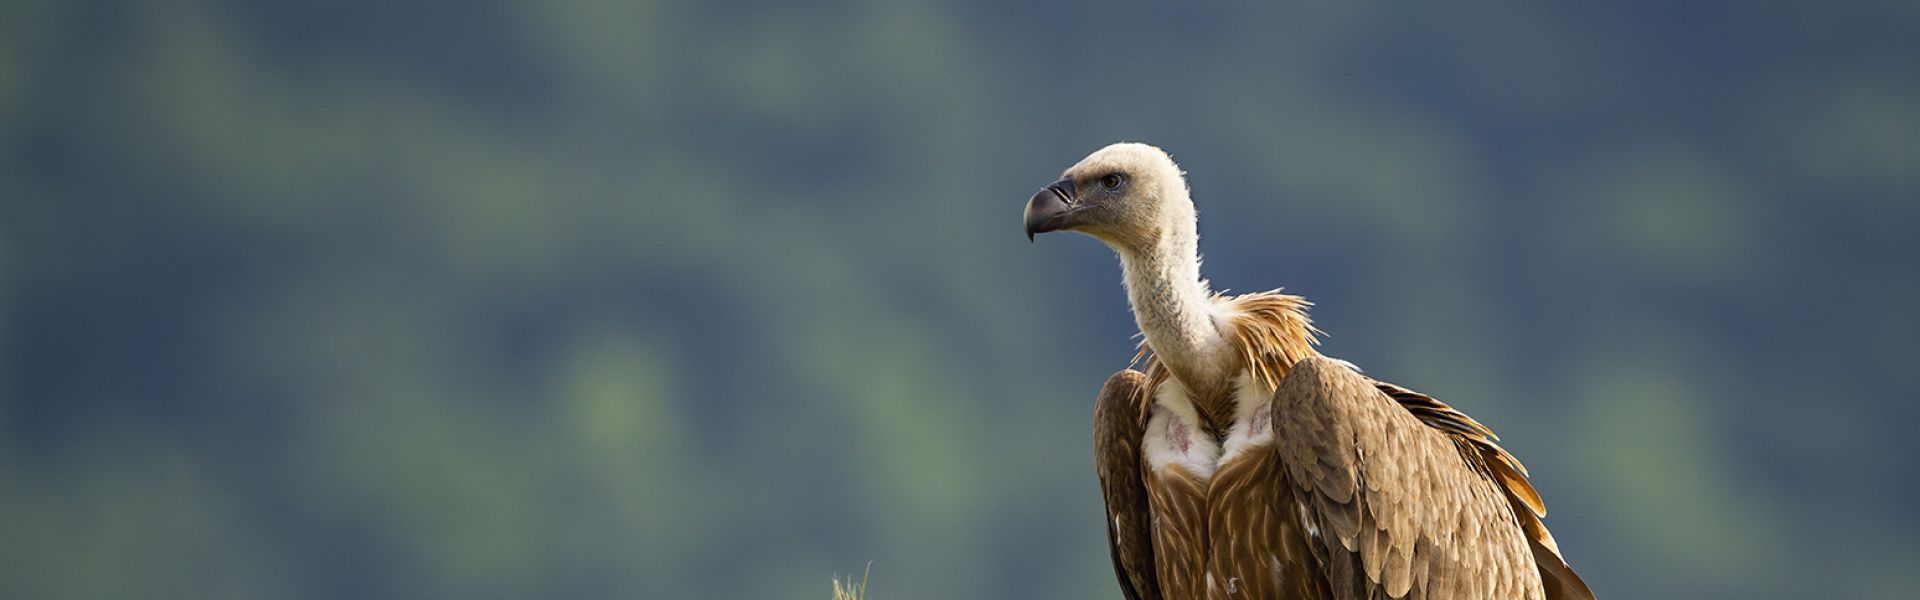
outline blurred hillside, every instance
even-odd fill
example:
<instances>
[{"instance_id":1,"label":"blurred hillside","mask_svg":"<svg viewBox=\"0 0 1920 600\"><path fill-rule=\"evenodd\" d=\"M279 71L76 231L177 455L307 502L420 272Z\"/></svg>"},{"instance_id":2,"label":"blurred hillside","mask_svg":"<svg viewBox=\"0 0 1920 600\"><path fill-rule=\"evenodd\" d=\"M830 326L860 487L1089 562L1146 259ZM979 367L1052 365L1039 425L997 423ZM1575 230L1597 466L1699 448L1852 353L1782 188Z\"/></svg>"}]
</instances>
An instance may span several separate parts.
<instances>
[{"instance_id":1,"label":"blurred hillside","mask_svg":"<svg viewBox=\"0 0 1920 600\"><path fill-rule=\"evenodd\" d=\"M1115 598L1090 456L1092 393L1132 355L1132 330L1113 257L1088 238L1022 239L1016 217L1029 194L1091 149L1125 138L1166 146L1191 173L1212 282L1242 292L1281 286L1314 299L1329 353L1457 405L1494 428L1533 470L1561 546L1598 593L1607 598L1905 597L1915 586L1920 398L1920 8L1911 2L1624 2L1584 8L1488 5L922 2L167 2L11 0L0 5L0 598L823 598L830 575L872 565L876 599Z\"/></svg>"}]
</instances>

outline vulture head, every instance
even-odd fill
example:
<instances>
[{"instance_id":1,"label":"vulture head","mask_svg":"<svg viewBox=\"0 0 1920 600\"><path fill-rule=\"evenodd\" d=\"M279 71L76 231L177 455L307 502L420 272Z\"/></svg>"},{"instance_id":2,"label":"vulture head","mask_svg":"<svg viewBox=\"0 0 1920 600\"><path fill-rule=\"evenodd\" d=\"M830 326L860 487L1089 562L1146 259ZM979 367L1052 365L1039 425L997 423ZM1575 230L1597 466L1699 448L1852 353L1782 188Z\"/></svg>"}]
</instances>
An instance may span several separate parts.
<instances>
[{"instance_id":1,"label":"vulture head","mask_svg":"<svg viewBox=\"0 0 1920 600\"><path fill-rule=\"evenodd\" d=\"M1062 177L1034 194L1023 211L1025 228L1031 240L1035 234L1059 230L1076 231L1095 237L1117 252L1135 321L1155 356L1188 386L1211 387L1225 385L1236 356L1215 323L1211 290L1199 274L1196 213L1182 172L1167 153L1149 144L1119 143L1099 149L1065 171Z\"/></svg>"},{"instance_id":2,"label":"vulture head","mask_svg":"<svg viewBox=\"0 0 1920 600\"><path fill-rule=\"evenodd\" d=\"M1195 238L1195 212L1181 171L1169 155L1157 147L1139 143L1117 143L1099 149L1065 171L1061 179L1040 189L1025 206L1024 223L1029 239L1040 233L1064 230L1084 233L1095 237L1125 255L1145 255L1162 251L1169 242Z\"/></svg>"}]
</instances>

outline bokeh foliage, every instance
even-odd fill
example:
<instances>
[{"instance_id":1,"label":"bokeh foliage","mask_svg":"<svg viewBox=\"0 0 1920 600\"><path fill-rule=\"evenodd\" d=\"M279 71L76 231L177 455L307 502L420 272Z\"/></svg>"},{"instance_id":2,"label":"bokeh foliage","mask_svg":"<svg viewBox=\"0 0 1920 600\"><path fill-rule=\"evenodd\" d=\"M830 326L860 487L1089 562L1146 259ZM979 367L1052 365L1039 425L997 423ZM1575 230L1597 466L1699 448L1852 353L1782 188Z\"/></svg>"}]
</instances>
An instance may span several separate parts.
<instances>
[{"instance_id":1,"label":"bokeh foliage","mask_svg":"<svg viewBox=\"0 0 1920 600\"><path fill-rule=\"evenodd\" d=\"M1029 246L1014 223L1025 197L1086 151L1123 138L1163 144L1190 169L1215 286L1247 291L1282 285L1315 299L1330 353L1458 405L1494 427L1533 469L1566 553L1603 597L1899 597L1914 587L1920 355L1920 11L1912 2L1625 2L1576 8L1527 4L844 2L118 2L11 0L0 5L0 590L8 598L825 597L829 577L872 561L876 598L1114 597L1091 468L1088 418L1099 381L1131 357L1131 331L1112 258L1093 241L1053 235Z\"/></svg>"}]
</instances>

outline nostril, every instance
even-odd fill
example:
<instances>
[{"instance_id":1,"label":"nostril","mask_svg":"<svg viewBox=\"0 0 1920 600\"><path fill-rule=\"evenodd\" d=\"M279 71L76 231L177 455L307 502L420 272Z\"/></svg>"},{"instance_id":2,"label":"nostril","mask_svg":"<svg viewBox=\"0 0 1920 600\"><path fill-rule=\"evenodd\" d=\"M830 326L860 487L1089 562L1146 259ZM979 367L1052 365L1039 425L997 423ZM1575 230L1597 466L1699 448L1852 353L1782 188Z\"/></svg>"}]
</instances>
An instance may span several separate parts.
<instances>
[{"instance_id":1,"label":"nostril","mask_svg":"<svg viewBox=\"0 0 1920 600\"><path fill-rule=\"evenodd\" d=\"M1063 203L1071 205L1075 199L1073 182L1069 179L1063 179L1048 185L1046 189L1053 192Z\"/></svg>"}]
</instances>

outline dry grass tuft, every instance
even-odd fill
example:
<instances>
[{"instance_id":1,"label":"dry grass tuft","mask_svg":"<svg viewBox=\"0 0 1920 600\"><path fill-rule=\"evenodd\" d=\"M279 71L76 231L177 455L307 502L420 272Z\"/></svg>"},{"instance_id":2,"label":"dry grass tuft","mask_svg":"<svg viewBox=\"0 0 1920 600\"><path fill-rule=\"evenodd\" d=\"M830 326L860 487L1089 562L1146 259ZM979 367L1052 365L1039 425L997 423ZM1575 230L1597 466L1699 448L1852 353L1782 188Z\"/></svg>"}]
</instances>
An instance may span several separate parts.
<instances>
[{"instance_id":1,"label":"dry grass tuft","mask_svg":"<svg viewBox=\"0 0 1920 600\"><path fill-rule=\"evenodd\" d=\"M868 576L871 572L871 560L867 565L861 581L857 585L853 583L850 576L843 582L837 575L833 579L834 600L864 600Z\"/></svg>"}]
</instances>

